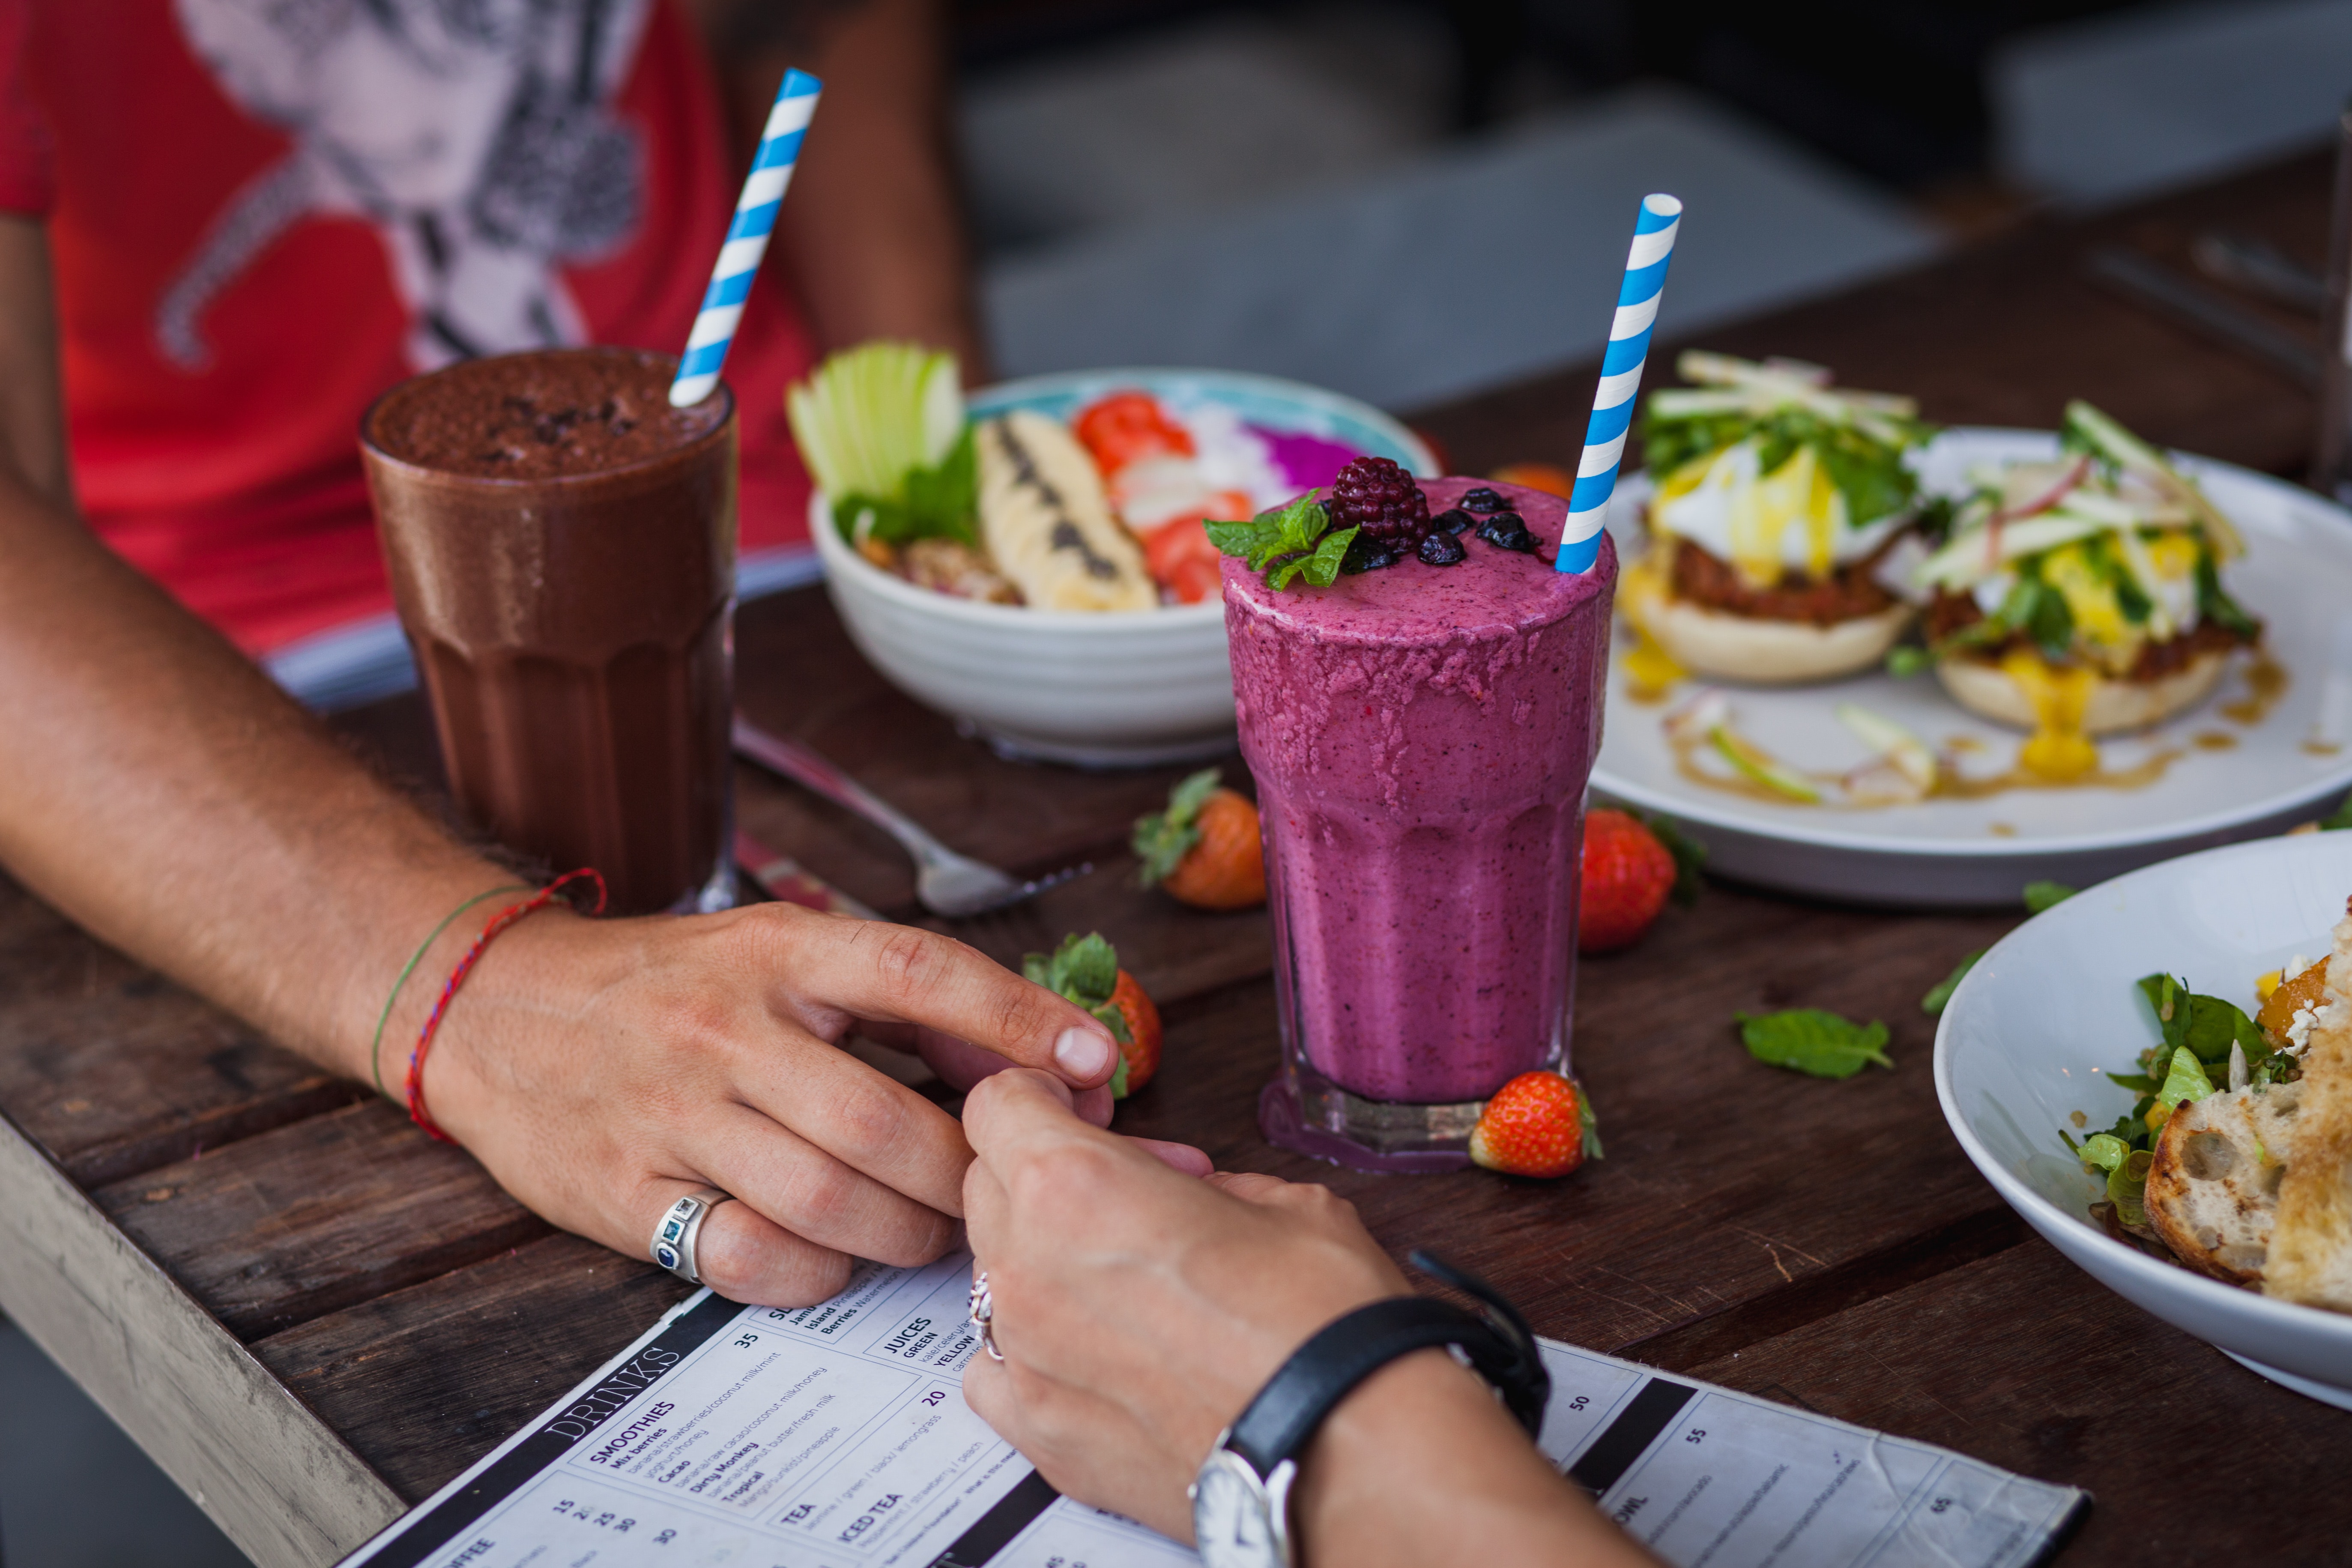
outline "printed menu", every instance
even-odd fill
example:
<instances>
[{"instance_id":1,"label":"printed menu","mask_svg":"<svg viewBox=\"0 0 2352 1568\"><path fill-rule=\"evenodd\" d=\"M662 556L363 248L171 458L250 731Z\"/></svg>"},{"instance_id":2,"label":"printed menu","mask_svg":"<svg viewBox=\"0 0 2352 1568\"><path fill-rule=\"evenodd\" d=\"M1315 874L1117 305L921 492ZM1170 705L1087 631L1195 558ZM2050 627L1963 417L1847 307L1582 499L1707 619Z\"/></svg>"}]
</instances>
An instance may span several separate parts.
<instances>
[{"instance_id":1,"label":"printed menu","mask_svg":"<svg viewBox=\"0 0 2352 1568\"><path fill-rule=\"evenodd\" d=\"M961 1372L979 1345L964 1317L971 1258L958 1255L916 1269L860 1263L845 1292L818 1306L791 1310L739 1306L704 1291L689 1299L531 1424L349 1558L345 1568L1181 1568L1195 1554L1132 1521L1062 1498L962 1402ZM1546 1340L1554 1393L1540 1440L1545 1453L1624 1528L1677 1567L2028 1568L2054 1550L2090 1502L2082 1490L2032 1481L1939 1449Z\"/></svg>"}]
</instances>

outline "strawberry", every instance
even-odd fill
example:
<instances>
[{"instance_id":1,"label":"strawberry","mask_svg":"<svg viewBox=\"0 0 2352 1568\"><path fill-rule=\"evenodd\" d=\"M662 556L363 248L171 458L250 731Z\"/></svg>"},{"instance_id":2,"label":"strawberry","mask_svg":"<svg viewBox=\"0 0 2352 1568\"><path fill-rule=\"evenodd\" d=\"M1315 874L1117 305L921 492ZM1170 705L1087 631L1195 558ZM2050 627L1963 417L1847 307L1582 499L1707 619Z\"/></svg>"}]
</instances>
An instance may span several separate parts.
<instances>
[{"instance_id":1,"label":"strawberry","mask_svg":"<svg viewBox=\"0 0 2352 1568\"><path fill-rule=\"evenodd\" d=\"M1156 1073L1161 1055L1162 1028L1158 1008L1129 973L1120 969L1109 1003L1122 1015L1129 1037L1121 1043L1122 1061L1110 1084L1114 1099L1123 1099L1145 1087Z\"/></svg>"},{"instance_id":2,"label":"strawberry","mask_svg":"<svg viewBox=\"0 0 2352 1568\"><path fill-rule=\"evenodd\" d=\"M1086 1010L1107 1026L1122 1051L1109 1085L1114 1099L1122 1099L1143 1087L1156 1072L1160 1055L1162 1029L1156 1007L1131 974L1118 967L1115 949L1098 933L1068 936L1055 953L1026 953L1023 966L1025 978L1055 992Z\"/></svg>"},{"instance_id":3,"label":"strawberry","mask_svg":"<svg viewBox=\"0 0 2352 1568\"><path fill-rule=\"evenodd\" d=\"M1155 580L1171 591L1180 604L1202 603L1221 591L1221 555L1206 535L1204 520L1198 516L1178 519L1152 530L1143 537L1147 566Z\"/></svg>"},{"instance_id":4,"label":"strawberry","mask_svg":"<svg viewBox=\"0 0 2352 1568\"><path fill-rule=\"evenodd\" d=\"M1138 819L1132 839L1143 886L1160 885L1180 901L1202 909L1226 910L1254 907L1266 899L1259 817L1255 806L1237 792L1220 787L1221 771L1212 768L1188 776L1171 790L1168 809Z\"/></svg>"},{"instance_id":5,"label":"strawberry","mask_svg":"<svg viewBox=\"0 0 2352 1568\"><path fill-rule=\"evenodd\" d=\"M1679 872L1676 858L1657 836L1629 814L1610 808L1593 808L1587 812L1583 827L1579 951L1588 953L1609 952L1630 945L1644 933L1675 889Z\"/></svg>"},{"instance_id":6,"label":"strawberry","mask_svg":"<svg viewBox=\"0 0 2352 1568\"><path fill-rule=\"evenodd\" d=\"M1476 1165L1509 1174L1546 1178L1564 1177L1581 1166L1587 1155L1601 1157L1596 1121L1577 1082L1551 1071L1529 1071L1509 1080L1487 1102L1470 1138L1467 1151Z\"/></svg>"}]
</instances>

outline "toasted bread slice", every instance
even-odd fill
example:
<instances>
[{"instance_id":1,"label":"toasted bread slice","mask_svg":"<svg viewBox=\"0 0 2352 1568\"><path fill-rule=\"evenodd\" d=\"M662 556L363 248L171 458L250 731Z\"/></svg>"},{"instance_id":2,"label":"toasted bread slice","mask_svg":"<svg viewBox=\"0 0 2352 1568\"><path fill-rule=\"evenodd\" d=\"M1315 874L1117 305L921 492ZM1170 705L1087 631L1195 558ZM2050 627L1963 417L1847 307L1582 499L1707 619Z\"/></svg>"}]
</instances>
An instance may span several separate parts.
<instances>
[{"instance_id":1,"label":"toasted bread slice","mask_svg":"<svg viewBox=\"0 0 2352 1568\"><path fill-rule=\"evenodd\" d=\"M2302 1062L2304 1089L2294 1156L2281 1186L2277 1215L2263 1279L2263 1293L2337 1311L2352 1312L2352 915L2336 926L2326 988Z\"/></svg>"},{"instance_id":2,"label":"toasted bread slice","mask_svg":"<svg viewBox=\"0 0 2352 1568\"><path fill-rule=\"evenodd\" d=\"M2242 1285L2261 1281L2272 1242L2281 1183L2294 1151L2302 1084L2292 1083L2214 1094L2199 1102L2181 1104L2165 1125L2155 1147L2144 1199L2149 1223L2180 1260L2218 1279Z\"/></svg>"}]
</instances>

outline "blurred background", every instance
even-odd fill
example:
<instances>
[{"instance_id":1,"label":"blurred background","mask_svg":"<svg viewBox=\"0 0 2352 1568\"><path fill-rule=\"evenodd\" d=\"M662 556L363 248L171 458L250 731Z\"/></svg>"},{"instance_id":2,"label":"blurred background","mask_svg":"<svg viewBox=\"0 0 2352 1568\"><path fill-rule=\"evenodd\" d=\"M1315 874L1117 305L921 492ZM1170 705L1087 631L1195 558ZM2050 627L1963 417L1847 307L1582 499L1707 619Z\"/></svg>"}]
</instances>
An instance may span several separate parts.
<instances>
[{"instance_id":1,"label":"blurred background","mask_svg":"<svg viewBox=\"0 0 2352 1568\"><path fill-rule=\"evenodd\" d=\"M2324 143L2352 87L2352 0L1783 0L1769 6L1721 0L956 0L961 140L989 325L1007 374L1108 364L1197 363L1297 376L1403 410L1596 353L1604 338L1636 201L1664 188L1689 204L1665 310L1672 336L1901 268L2054 209L2118 205ZM0 1555L11 1568L234 1567L243 1558L23 1336L0 1322L0 1382L18 1419L0 1423Z\"/></svg>"},{"instance_id":2,"label":"blurred background","mask_svg":"<svg viewBox=\"0 0 2352 1568\"><path fill-rule=\"evenodd\" d=\"M1598 352L1634 205L1646 190L1672 190L1689 205L1666 310L1675 335L1908 264L2021 219L2044 204L2095 208L2218 174L2324 139L2352 83L2352 5L2340 0L2215 0L2157 5L2100 0L1814 0L1762 6L1719 0L961 0L962 132L989 323L1008 374L1111 363L1196 363L1297 375L1398 410Z\"/></svg>"}]
</instances>

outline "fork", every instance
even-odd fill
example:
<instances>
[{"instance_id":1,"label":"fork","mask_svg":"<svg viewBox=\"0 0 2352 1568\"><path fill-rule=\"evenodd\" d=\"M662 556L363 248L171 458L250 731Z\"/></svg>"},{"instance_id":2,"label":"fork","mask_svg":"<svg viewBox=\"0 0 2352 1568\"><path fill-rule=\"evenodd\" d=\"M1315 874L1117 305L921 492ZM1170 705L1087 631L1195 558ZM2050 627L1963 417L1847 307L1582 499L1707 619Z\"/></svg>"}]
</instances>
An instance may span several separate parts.
<instances>
[{"instance_id":1,"label":"fork","mask_svg":"<svg viewBox=\"0 0 2352 1568\"><path fill-rule=\"evenodd\" d=\"M762 730L738 713L732 721L732 748L740 755L799 784L857 815L891 835L917 863L917 898L927 910L948 919L968 918L1018 903L1092 870L1086 861L1043 878L1023 881L996 868L950 850L914 821L887 804L809 747Z\"/></svg>"}]
</instances>

